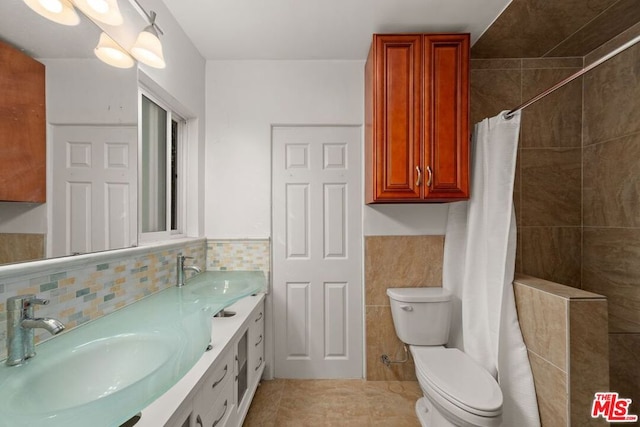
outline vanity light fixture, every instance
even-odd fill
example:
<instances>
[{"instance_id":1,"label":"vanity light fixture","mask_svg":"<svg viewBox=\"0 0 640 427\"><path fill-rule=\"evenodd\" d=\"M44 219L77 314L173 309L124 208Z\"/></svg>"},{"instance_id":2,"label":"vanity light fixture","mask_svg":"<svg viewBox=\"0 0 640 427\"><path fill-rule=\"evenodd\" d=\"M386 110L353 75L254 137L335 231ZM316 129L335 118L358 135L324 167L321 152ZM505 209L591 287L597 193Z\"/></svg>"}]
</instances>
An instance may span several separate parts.
<instances>
[{"instance_id":1,"label":"vanity light fixture","mask_svg":"<svg viewBox=\"0 0 640 427\"><path fill-rule=\"evenodd\" d=\"M101 60L107 64L119 68L131 68L135 63L134 59L106 33L102 31L98 44L94 50L95 55Z\"/></svg>"},{"instance_id":2,"label":"vanity light fixture","mask_svg":"<svg viewBox=\"0 0 640 427\"><path fill-rule=\"evenodd\" d=\"M63 25L72 26L79 25L80 19L72 4L67 0L23 0L27 6L40 15L52 21Z\"/></svg>"},{"instance_id":3,"label":"vanity light fixture","mask_svg":"<svg viewBox=\"0 0 640 427\"><path fill-rule=\"evenodd\" d=\"M111 26L117 26L123 24L123 18L118 6L117 0L73 0L73 3L85 14L91 18Z\"/></svg>"},{"instance_id":4,"label":"vanity light fixture","mask_svg":"<svg viewBox=\"0 0 640 427\"><path fill-rule=\"evenodd\" d=\"M162 49L162 45L159 39L158 32L162 33L155 23L156 13L152 10L147 16L150 22L150 25L140 32L135 43L131 49L131 54L139 61L152 67L161 69L166 67Z\"/></svg>"},{"instance_id":5,"label":"vanity light fixture","mask_svg":"<svg viewBox=\"0 0 640 427\"><path fill-rule=\"evenodd\" d=\"M132 0L150 24L139 34L134 44L129 51L116 41L106 32L102 32L98 44L94 50L95 55L106 64L120 68L131 68L135 63L134 58L140 62L152 67L162 69L166 67L162 46L158 34L164 34L156 23L156 13L152 11L148 12L141 6L137 0ZM124 20L118 5L118 0L23 0L25 4L37 13L51 21L65 25L79 25L80 19L74 5L78 8L80 12L100 27L96 21L111 26L119 26L123 24Z\"/></svg>"}]
</instances>

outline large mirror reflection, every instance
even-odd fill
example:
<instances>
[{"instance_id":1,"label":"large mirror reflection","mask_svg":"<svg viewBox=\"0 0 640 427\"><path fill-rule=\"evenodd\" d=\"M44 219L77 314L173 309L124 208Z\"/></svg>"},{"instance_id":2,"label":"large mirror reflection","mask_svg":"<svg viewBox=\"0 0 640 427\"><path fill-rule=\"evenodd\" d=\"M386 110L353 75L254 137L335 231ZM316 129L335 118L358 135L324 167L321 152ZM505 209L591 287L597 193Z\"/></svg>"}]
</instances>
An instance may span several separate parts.
<instances>
[{"instance_id":1,"label":"large mirror reflection","mask_svg":"<svg viewBox=\"0 0 640 427\"><path fill-rule=\"evenodd\" d=\"M83 16L78 26L63 26L47 20L29 9L22 0L1 0L0 5L0 40L24 52L45 66L46 143L46 201L42 203L8 202L0 200L0 264L18 262L133 246L137 244L137 142L138 92L136 67L124 69L110 67L96 58L93 52L102 31ZM11 143L0 136L0 150ZM0 63L0 73L6 68ZM0 102L6 102L0 93Z\"/></svg>"}]
</instances>

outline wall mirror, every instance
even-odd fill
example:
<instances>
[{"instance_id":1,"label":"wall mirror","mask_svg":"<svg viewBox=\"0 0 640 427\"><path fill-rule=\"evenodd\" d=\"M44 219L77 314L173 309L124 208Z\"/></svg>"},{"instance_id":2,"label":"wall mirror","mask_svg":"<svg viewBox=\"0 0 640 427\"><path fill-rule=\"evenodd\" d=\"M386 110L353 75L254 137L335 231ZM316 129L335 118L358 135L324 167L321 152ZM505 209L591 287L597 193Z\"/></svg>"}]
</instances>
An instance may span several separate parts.
<instances>
[{"instance_id":1,"label":"wall mirror","mask_svg":"<svg viewBox=\"0 0 640 427\"><path fill-rule=\"evenodd\" d=\"M1 0L0 5L0 40L18 48L45 65L46 87L47 201L43 204L0 202L0 264L71 255L133 246L137 244L137 156L138 84L137 67L122 69L110 67L96 58L93 52L102 30L80 13L81 22L76 26L64 26L47 20L34 12L21 0ZM119 2L121 8L130 2Z\"/></svg>"}]
</instances>

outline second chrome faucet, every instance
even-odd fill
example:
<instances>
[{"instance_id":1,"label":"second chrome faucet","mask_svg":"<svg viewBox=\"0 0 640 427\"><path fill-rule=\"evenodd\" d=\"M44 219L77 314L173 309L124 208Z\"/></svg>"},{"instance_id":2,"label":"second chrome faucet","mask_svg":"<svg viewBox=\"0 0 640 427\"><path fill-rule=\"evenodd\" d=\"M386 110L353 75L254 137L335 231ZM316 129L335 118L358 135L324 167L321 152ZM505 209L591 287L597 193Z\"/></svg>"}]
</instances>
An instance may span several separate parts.
<instances>
[{"instance_id":1,"label":"second chrome faucet","mask_svg":"<svg viewBox=\"0 0 640 427\"><path fill-rule=\"evenodd\" d=\"M192 265L185 266L184 264L186 259L194 259L191 257L184 256L181 254L177 254L177 266L176 287L180 287L184 286L185 276L185 270L190 270L199 273L201 272L200 268L196 266Z\"/></svg>"}]
</instances>

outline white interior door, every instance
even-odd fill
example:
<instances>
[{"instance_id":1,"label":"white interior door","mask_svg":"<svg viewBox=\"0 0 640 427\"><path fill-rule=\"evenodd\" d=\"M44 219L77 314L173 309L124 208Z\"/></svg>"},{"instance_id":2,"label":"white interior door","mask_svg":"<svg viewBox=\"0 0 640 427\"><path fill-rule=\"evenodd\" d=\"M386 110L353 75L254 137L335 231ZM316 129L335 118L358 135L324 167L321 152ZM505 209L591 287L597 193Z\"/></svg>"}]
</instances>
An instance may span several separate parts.
<instances>
[{"instance_id":1,"label":"white interior door","mask_svg":"<svg viewBox=\"0 0 640 427\"><path fill-rule=\"evenodd\" d=\"M273 223L273 304L274 308L275 378L361 378L363 370L362 269L361 164L361 127L338 126L334 127L274 127L273 132L273 179L272 183Z\"/></svg>"},{"instance_id":2,"label":"white interior door","mask_svg":"<svg viewBox=\"0 0 640 427\"><path fill-rule=\"evenodd\" d=\"M50 242L51 256L58 256L117 248L129 247L137 242L137 129L133 126L54 126L52 133L52 182Z\"/></svg>"}]
</instances>

